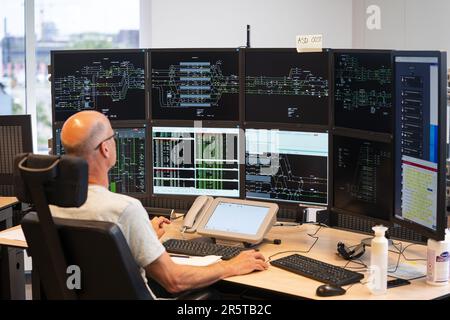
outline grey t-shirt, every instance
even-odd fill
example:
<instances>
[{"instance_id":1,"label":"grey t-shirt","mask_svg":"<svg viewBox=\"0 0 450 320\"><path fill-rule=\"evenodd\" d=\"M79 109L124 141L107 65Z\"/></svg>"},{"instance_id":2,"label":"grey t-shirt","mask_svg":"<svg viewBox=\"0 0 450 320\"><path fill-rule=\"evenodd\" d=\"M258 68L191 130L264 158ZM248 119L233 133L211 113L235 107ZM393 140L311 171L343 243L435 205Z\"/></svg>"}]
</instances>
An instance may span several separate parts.
<instances>
[{"instance_id":1,"label":"grey t-shirt","mask_svg":"<svg viewBox=\"0 0 450 320\"><path fill-rule=\"evenodd\" d=\"M88 196L86 201L80 208L65 208L54 206L50 206L51 213L54 217L63 218L84 220L105 221L117 224L121 230L131 250L132 255L139 266L145 283L147 283L144 267L150 264L161 256L165 249L157 237L146 211L138 200L128 196L114 193L102 186L96 185L89 185L88 190Z\"/></svg>"}]
</instances>

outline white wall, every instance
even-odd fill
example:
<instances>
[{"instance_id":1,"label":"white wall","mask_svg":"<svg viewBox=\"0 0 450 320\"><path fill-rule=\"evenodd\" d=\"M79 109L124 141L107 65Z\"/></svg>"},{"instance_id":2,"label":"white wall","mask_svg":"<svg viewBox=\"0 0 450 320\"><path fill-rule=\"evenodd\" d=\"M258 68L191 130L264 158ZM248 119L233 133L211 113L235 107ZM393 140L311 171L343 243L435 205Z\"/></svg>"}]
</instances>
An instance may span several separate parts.
<instances>
[{"instance_id":1,"label":"white wall","mask_svg":"<svg viewBox=\"0 0 450 320\"><path fill-rule=\"evenodd\" d=\"M353 47L357 48L388 49L421 50L438 50L447 51L449 57L450 49L450 0L445 0L353 0ZM366 9L370 5L378 5L381 10L381 30L368 30L366 23L367 18Z\"/></svg>"},{"instance_id":2,"label":"white wall","mask_svg":"<svg viewBox=\"0 0 450 320\"><path fill-rule=\"evenodd\" d=\"M339 48L347 48L352 46L352 0L205 0L140 0L148 3L143 5L146 11L141 16L141 20L148 12L148 17L151 21L146 20L144 24L151 25L151 34L146 34L145 39L141 39L141 47L231 47L244 46L246 42L246 25L251 24L251 47L295 47L295 35L302 34L320 33L324 35L324 47ZM152 1L150 6L147 1Z\"/></svg>"}]
</instances>

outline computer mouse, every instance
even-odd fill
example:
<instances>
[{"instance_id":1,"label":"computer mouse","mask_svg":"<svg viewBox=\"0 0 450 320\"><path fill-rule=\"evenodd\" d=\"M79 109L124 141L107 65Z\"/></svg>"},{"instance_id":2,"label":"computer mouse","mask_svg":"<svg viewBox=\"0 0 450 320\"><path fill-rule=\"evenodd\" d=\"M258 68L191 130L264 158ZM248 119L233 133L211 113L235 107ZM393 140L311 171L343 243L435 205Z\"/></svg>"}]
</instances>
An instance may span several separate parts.
<instances>
[{"instance_id":1,"label":"computer mouse","mask_svg":"<svg viewBox=\"0 0 450 320\"><path fill-rule=\"evenodd\" d=\"M320 286L319 286L316 291L316 295L322 297L326 297L342 295L346 293L346 290L341 287L330 284L325 284Z\"/></svg>"}]
</instances>

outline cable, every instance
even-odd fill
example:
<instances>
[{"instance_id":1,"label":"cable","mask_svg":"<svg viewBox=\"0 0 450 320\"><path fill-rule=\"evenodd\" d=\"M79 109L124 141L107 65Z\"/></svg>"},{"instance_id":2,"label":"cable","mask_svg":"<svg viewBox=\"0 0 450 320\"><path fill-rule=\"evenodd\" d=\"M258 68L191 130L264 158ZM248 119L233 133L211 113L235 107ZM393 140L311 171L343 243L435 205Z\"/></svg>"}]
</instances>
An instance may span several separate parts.
<instances>
[{"instance_id":1,"label":"cable","mask_svg":"<svg viewBox=\"0 0 450 320\"><path fill-rule=\"evenodd\" d=\"M322 226L318 226L320 227L312 234L306 234L309 236L315 239L315 240L308 250L304 251L300 250L290 250L286 251L278 252L268 257L269 258L265 261L268 263L272 260L273 257L281 254L288 253L309 253L313 247L314 247L317 242L319 238L319 237L314 236L321 230Z\"/></svg>"},{"instance_id":2,"label":"cable","mask_svg":"<svg viewBox=\"0 0 450 320\"><path fill-rule=\"evenodd\" d=\"M392 243L392 244L398 251L398 256L397 263L394 269L395 270L389 270L386 272L391 273L395 273L397 271L400 261L400 259L402 255L402 246L403 246L401 242L397 243L400 245L400 249L398 248L396 244ZM396 253L395 252L391 250L388 251Z\"/></svg>"},{"instance_id":3,"label":"cable","mask_svg":"<svg viewBox=\"0 0 450 320\"><path fill-rule=\"evenodd\" d=\"M416 245L418 244L413 243L411 244L410 244L406 246L405 247L402 252L402 255L406 261L427 261L427 259L420 259L422 258L416 259L410 259L406 257L404 253L406 250L406 249L410 247L411 246Z\"/></svg>"},{"instance_id":4,"label":"cable","mask_svg":"<svg viewBox=\"0 0 450 320\"><path fill-rule=\"evenodd\" d=\"M360 261L350 260L346 261L348 262L341 268L348 269L356 269L361 270L368 269L368 267L362 260L358 259L356 259ZM349 267L347 266L351 263L353 263L358 264L363 266L361 267Z\"/></svg>"},{"instance_id":5,"label":"cable","mask_svg":"<svg viewBox=\"0 0 450 320\"><path fill-rule=\"evenodd\" d=\"M357 282L352 284L346 289L345 290L347 291L355 285L358 284L365 285L369 282L367 281L365 282Z\"/></svg>"}]
</instances>

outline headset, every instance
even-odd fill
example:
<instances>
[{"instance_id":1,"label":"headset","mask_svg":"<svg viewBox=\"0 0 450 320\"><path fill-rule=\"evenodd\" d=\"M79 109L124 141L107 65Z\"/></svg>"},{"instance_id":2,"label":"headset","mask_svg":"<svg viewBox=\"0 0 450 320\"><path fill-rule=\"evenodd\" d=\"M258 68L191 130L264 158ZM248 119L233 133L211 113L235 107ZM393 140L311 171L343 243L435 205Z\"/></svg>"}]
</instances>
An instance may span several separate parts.
<instances>
[{"instance_id":1,"label":"headset","mask_svg":"<svg viewBox=\"0 0 450 320\"><path fill-rule=\"evenodd\" d=\"M362 256L365 252L365 245L362 243L359 244L352 249L349 249L343 242L339 242L337 245L337 249L338 255L339 255L346 260L351 260L356 259Z\"/></svg>"}]
</instances>

